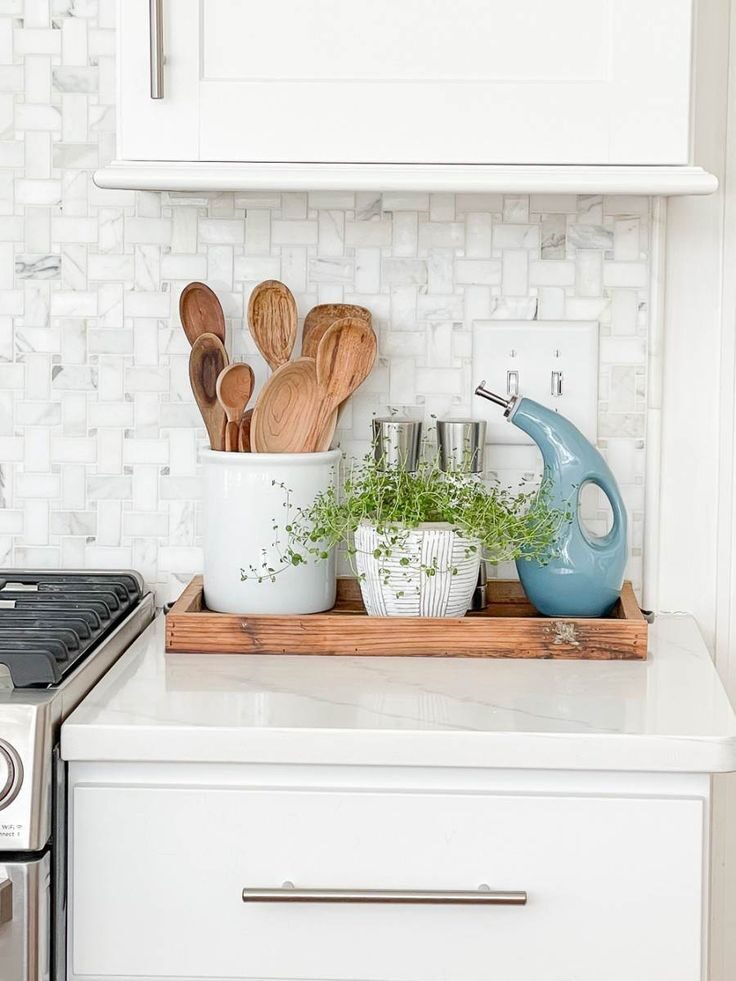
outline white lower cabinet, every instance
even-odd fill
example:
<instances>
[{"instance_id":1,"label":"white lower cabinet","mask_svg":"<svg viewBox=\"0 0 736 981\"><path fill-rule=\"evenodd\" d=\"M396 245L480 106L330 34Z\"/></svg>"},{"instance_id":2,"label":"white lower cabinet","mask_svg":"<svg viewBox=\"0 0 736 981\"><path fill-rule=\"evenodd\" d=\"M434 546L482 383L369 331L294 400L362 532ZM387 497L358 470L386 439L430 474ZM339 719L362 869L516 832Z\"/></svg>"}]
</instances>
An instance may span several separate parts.
<instances>
[{"instance_id":1,"label":"white lower cabinet","mask_svg":"<svg viewBox=\"0 0 736 981\"><path fill-rule=\"evenodd\" d=\"M367 784L294 779L261 787L252 777L205 785L180 773L168 780L139 779L109 766L113 779L93 778L72 766L69 980L166 981L257 979L334 981L702 981L705 868L707 796L647 793L641 782L602 793L600 780L586 789L584 779L557 791L535 788L533 779L510 791L486 777L476 785L414 775L406 781ZM485 886L496 892L528 894L526 905L463 906L450 904L242 902L242 889L279 889L288 882L297 889L382 890L391 901L393 891L472 891Z\"/></svg>"}]
</instances>

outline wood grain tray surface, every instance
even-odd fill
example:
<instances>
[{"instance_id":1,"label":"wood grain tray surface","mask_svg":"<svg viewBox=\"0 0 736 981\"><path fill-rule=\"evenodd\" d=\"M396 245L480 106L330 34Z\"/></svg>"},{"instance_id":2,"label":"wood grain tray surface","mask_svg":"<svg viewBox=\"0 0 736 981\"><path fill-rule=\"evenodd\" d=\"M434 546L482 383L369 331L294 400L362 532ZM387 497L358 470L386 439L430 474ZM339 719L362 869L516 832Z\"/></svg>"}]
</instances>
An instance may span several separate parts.
<instances>
[{"instance_id":1,"label":"wood grain tray surface","mask_svg":"<svg viewBox=\"0 0 736 981\"><path fill-rule=\"evenodd\" d=\"M625 583L619 601L609 617L602 619L541 617L528 601L518 580L491 580L488 584L488 609L459 618L375 618L366 615L356 579L338 579L336 606L324 613L308 615L239 615L210 612L204 605L202 576L193 578L166 617L166 651L171 652L314 655L446 656L581 659L646 659L648 624L639 607L630 581Z\"/></svg>"}]
</instances>

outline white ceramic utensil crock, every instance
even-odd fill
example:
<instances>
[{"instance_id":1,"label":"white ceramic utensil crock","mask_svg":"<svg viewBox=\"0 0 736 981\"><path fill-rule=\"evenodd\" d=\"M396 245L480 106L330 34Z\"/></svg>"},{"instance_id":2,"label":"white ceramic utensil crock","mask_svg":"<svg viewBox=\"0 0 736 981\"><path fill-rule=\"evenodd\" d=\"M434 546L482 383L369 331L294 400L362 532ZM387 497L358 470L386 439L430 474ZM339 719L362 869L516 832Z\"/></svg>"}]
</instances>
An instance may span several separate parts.
<instances>
[{"instance_id":1,"label":"white ceramic utensil crock","mask_svg":"<svg viewBox=\"0 0 736 981\"><path fill-rule=\"evenodd\" d=\"M204 480L204 596L207 607L216 612L243 614L310 614L330 609L335 603L336 576L334 553L326 560L317 560L307 556L304 564L285 567L282 558L288 537L285 527L295 516L298 508L309 508L317 495L337 482L340 450L317 453L280 454L238 453L203 450L201 454ZM272 581L268 578L260 582L250 572L251 567L280 570ZM242 582L241 569L250 577Z\"/></svg>"}]
</instances>

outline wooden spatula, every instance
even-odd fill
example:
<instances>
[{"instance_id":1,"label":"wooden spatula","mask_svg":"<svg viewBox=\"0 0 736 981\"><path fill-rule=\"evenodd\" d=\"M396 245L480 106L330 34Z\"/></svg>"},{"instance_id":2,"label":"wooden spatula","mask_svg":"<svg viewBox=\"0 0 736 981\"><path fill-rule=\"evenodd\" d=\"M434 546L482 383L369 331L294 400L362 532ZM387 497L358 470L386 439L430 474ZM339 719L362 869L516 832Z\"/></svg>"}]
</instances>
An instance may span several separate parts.
<instances>
[{"instance_id":1,"label":"wooden spatula","mask_svg":"<svg viewBox=\"0 0 736 981\"><path fill-rule=\"evenodd\" d=\"M316 358L319 342L326 331L332 324L338 320L350 317L362 320L371 325L372 320L370 311L364 307L351 304L332 303L317 305L310 310L304 321L302 343L302 355Z\"/></svg>"},{"instance_id":2,"label":"wooden spatula","mask_svg":"<svg viewBox=\"0 0 736 981\"><path fill-rule=\"evenodd\" d=\"M377 339L372 327L363 320L355 318L345 318L336 322L326 331L319 344L316 361L316 371L318 383L318 404L304 446L304 451L315 451L323 445L325 429L339 405L353 393L369 375L375 361L377 350Z\"/></svg>"},{"instance_id":3,"label":"wooden spatula","mask_svg":"<svg viewBox=\"0 0 736 981\"><path fill-rule=\"evenodd\" d=\"M179 309L180 317L186 336L192 346L202 333L212 333L225 343L225 319L223 310L219 300L213 291L203 283L194 282L187 285L182 292L179 299Z\"/></svg>"},{"instance_id":4,"label":"wooden spatula","mask_svg":"<svg viewBox=\"0 0 736 981\"><path fill-rule=\"evenodd\" d=\"M225 412L217 398L217 379L228 363L228 357L222 341L212 333L202 333L194 342L190 356L189 373L191 387L203 418L208 433L211 449L216 450L223 450L226 419Z\"/></svg>"},{"instance_id":5,"label":"wooden spatula","mask_svg":"<svg viewBox=\"0 0 736 981\"><path fill-rule=\"evenodd\" d=\"M254 386L254 374L252 368L247 363L234 363L224 368L217 379L216 387L217 397L226 414L227 422L225 433L225 451L238 451L240 422L252 394Z\"/></svg>"},{"instance_id":6,"label":"wooden spatula","mask_svg":"<svg viewBox=\"0 0 736 981\"><path fill-rule=\"evenodd\" d=\"M251 294L248 306L248 320L250 331L259 350L270 367L274 371L289 360L295 343L297 331L297 310L294 298L289 289L283 284L273 279L257 285Z\"/></svg>"},{"instance_id":7,"label":"wooden spatula","mask_svg":"<svg viewBox=\"0 0 736 981\"><path fill-rule=\"evenodd\" d=\"M252 451L262 453L278 453L303 452L319 406L320 394L315 360L307 358L301 358L278 367L261 390L253 415L250 433Z\"/></svg>"}]
</instances>

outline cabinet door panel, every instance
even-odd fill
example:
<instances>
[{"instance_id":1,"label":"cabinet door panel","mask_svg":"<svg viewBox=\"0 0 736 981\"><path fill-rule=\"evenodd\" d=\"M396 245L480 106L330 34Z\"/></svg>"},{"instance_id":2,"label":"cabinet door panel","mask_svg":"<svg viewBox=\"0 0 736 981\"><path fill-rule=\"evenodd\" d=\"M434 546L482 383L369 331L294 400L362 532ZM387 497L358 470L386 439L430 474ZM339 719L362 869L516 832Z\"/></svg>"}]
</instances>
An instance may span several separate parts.
<instances>
[{"instance_id":1,"label":"cabinet door panel","mask_svg":"<svg viewBox=\"0 0 736 981\"><path fill-rule=\"evenodd\" d=\"M686 163L688 155L690 0L557 0L401 0L271 0L267 5L231 0L202 0L200 111L201 160L459 163Z\"/></svg>"},{"instance_id":2,"label":"cabinet door panel","mask_svg":"<svg viewBox=\"0 0 736 981\"><path fill-rule=\"evenodd\" d=\"M611 77L616 81L611 86L611 162L670 163L687 163L690 158L690 133L689 129L692 50L691 37L691 0L615 0L611 9L612 34L622 40L612 48Z\"/></svg>"},{"instance_id":3,"label":"cabinet door panel","mask_svg":"<svg viewBox=\"0 0 736 981\"><path fill-rule=\"evenodd\" d=\"M701 981L703 805L701 800L412 793L78 786L73 795L71 978L158 979L278 979L404 981L487 981L488 977L530 981L647 981ZM242 904L242 887L277 888L289 880L301 888L471 890L485 883L493 889L528 891L526 907L452 907Z\"/></svg>"},{"instance_id":4,"label":"cabinet door panel","mask_svg":"<svg viewBox=\"0 0 736 981\"><path fill-rule=\"evenodd\" d=\"M520 0L504 4L503 19L499 24L498 3L480 3L476 0L401 0L285 0L257 5L235 0L205 0L203 7L203 78L207 80L378 80L509 80L606 81L609 48L608 16L609 0L565 0L565 17L561 17L557 5L541 4L536 0ZM517 38L517 43L508 45L507 37Z\"/></svg>"},{"instance_id":5,"label":"cabinet door panel","mask_svg":"<svg viewBox=\"0 0 736 981\"><path fill-rule=\"evenodd\" d=\"M198 112L199 96L199 0L163 0L164 99L154 100L150 97L149 0L118 0L119 57L118 62L118 157L131 160L197 160L199 156Z\"/></svg>"}]
</instances>

